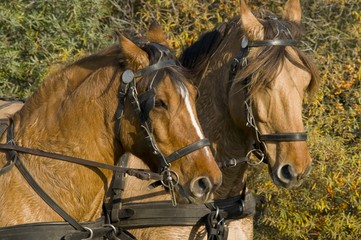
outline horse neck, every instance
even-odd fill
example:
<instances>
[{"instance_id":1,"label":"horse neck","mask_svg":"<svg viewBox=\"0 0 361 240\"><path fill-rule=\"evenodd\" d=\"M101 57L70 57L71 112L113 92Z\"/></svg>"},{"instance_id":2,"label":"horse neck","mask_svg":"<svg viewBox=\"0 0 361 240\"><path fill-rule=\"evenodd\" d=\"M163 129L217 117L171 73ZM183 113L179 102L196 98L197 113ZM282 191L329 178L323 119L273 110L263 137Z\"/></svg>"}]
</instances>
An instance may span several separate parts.
<instances>
[{"instance_id":1,"label":"horse neck","mask_svg":"<svg viewBox=\"0 0 361 240\"><path fill-rule=\"evenodd\" d=\"M61 87L60 84L52 84L60 82L66 83L72 76L69 71L56 76L56 79L50 79L30 98L21 111L14 116L15 130L15 139L18 145L76 157L109 164L113 164L119 157L122 151L117 145L114 129L114 116L117 104L118 79L111 85L105 80L107 75L99 76L100 70L95 73L89 73L89 78L82 83L73 81L71 85ZM64 207L67 212L78 220L89 221L100 216L104 193L111 178L112 173L106 170L90 169L80 165L49 159L39 161L38 157L25 155L23 159L24 164L33 175L41 179L45 191L56 199L59 205ZM104 74L114 75L117 71L111 67ZM51 185L51 183L60 183L68 188L65 189ZM84 74L88 74L84 68Z\"/></svg>"},{"instance_id":2,"label":"horse neck","mask_svg":"<svg viewBox=\"0 0 361 240\"><path fill-rule=\"evenodd\" d=\"M40 142L44 136L44 141L47 141L50 135L55 133L60 135L58 141L63 145L65 140L70 144L82 145L80 144L88 145L92 143L95 137L99 137L101 134L109 136L113 138L114 134L113 126L109 125L114 117L117 104L117 92L119 87L120 79L118 72L118 61L116 55L119 51L116 47L111 47L102 53L84 58L49 77L27 101L23 108L18 115L20 132L19 135L28 138L33 136L29 134L30 129L26 127L20 128L29 124L37 130L41 129L41 131L37 131L34 137L37 137ZM93 138L93 140L87 140L88 137ZM83 141L78 141L80 136ZM115 144L109 144L110 147Z\"/></svg>"},{"instance_id":3,"label":"horse neck","mask_svg":"<svg viewBox=\"0 0 361 240\"><path fill-rule=\"evenodd\" d=\"M230 77L230 70L233 59L239 53L240 49L242 32L235 19L232 23L234 24L222 41L216 51L208 60L207 69L198 76L200 80L198 84L200 95L197 101L197 111L199 119L205 134L210 140L214 148L216 161L220 162L235 158L245 157L248 151L251 150L254 141L252 131L244 123L244 127L235 124L230 115L229 103ZM231 169L222 169L223 175L222 186L217 190L216 197L223 198L238 194L240 190L242 190L247 167L241 165ZM240 107L240 111L244 111L244 103L241 99L239 102ZM246 121L246 113L244 116Z\"/></svg>"}]
</instances>

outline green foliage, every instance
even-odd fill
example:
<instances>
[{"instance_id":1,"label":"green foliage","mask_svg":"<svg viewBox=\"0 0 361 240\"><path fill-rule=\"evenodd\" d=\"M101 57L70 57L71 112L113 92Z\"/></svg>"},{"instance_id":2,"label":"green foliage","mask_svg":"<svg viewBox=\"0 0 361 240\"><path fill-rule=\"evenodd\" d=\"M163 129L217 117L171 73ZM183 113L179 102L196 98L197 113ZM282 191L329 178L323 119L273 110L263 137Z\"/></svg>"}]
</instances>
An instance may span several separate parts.
<instances>
[{"instance_id":1,"label":"green foliage","mask_svg":"<svg viewBox=\"0 0 361 240\"><path fill-rule=\"evenodd\" d=\"M0 95L12 95L27 96L35 89L44 78L47 72L47 68L57 63L63 62L79 55L83 55L83 52L90 52L94 51L100 47L108 44L114 30L110 27L113 22L109 13L113 11L113 6L107 1L92 1L88 0L80 1L61 1L50 0L46 1L2 1L0 8L0 82L1 84Z\"/></svg>"},{"instance_id":2,"label":"green foliage","mask_svg":"<svg viewBox=\"0 0 361 240\"><path fill-rule=\"evenodd\" d=\"M358 0L302 0L304 35L302 48L313 56L320 70L322 81L320 90L312 101L307 103L304 115L309 135L308 143L314 160L313 170L302 186L293 190L278 189L272 182L265 166L252 169L249 187L265 200L260 204L255 222L255 239L358 239L361 235L361 129L361 88L360 84L361 46L361 5ZM114 32L121 31L128 35L138 35L144 32L151 21L158 20L162 25L169 38L169 43L179 54L184 47L194 42L201 33L238 14L239 4L238 0L102 0L95 1L85 0L80 1L50 0L33 1L27 0L7 0L0 3L0 95L25 97L31 94L52 69L54 65L70 62L86 54L94 52L115 42ZM261 7L277 13L281 12L284 1L278 0L268 1L254 0L249 2L252 8Z\"/></svg>"}]
</instances>

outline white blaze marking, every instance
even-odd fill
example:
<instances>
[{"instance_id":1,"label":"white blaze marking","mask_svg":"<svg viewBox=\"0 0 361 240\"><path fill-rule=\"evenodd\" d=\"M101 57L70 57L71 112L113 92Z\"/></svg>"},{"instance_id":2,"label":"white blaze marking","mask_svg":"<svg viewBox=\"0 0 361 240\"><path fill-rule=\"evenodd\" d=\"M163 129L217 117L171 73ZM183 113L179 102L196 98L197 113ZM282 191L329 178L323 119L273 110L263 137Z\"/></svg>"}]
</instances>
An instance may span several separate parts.
<instances>
[{"instance_id":1,"label":"white blaze marking","mask_svg":"<svg viewBox=\"0 0 361 240\"><path fill-rule=\"evenodd\" d=\"M192 123L195 129L197 134L200 138L200 139L204 139L205 137L203 134L203 133L200 126L197 122L195 113L192 111L192 107L191 106L188 92L185 86L183 87L185 88L178 88L180 89L180 93L181 95L185 100L186 109L188 110L191 120ZM209 147L207 147L202 149L205 150L207 155L208 155L208 159L214 158L211 152Z\"/></svg>"},{"instance_id":2,"label":"white blaze marking","mask_svg":"<svg viewBox=\"0 0 361 240\"><path fill-rule=\"evenodd\" d=\"M197 134L201 139L205 137L204 136L200 127L195 117L195 113L192 110L191 104L190 103L188 91L186 89L180 88L180 92L181 96L185 99L185 104L190 116L191 120L192 123L196 130Z\"/></svg>"}]
</instances>

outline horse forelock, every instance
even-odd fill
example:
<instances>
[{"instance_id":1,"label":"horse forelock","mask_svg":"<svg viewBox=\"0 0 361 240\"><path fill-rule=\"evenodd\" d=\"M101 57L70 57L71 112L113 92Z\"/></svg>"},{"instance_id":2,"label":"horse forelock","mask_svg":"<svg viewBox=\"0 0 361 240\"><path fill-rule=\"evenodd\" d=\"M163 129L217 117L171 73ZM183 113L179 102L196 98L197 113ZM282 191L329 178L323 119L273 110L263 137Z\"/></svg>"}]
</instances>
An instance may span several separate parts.
<instances>
[{"instance_id":1,"label":"horse forelock","mask_svg":"<svg viewBox=\"0 0 361 240\"><path fill-rule=\"evenodd\" d=\"M179 91L181 97L185 97L188 91L185 83L190 81L191 76L188 70L184 68L176 57L171 51L171 50L166 47L162 45L156 44L146 44L141 48L147 52L150 60L150 65L155 64L161 61L165 61L172 60L176 63L176 65L167 67L151 73L144 76L142 80L137 83L137 87L144 91L152 86L156 88L163 79L167 75L169 78ZM160 75L162 77L156 77L156 75Z\"/></svg>"},{"instance_id":2,"label":"horse forelock","mask_svg":"<svg viewBox=\"0 0 361 240\"><path fill-rule=\"evenodd\" d=\"M248 95L251 96L255 94L258 90L265 87L275 80L286 59L293 63L297 67L309 72L311 76L311 81L307 88L308 95L312 97L318 87L320 80L318 70L316 66L311 59L296 46L273 46L269 47L263 47L263 50L255 56L247 58L248 62L247 66L237 73L235 80L235 84L239 86L239 91L243 91L244 87L248 89ZM302 31L300 25L294 22L281 20L279 19L271 12L261 9L253 13L256 15L264 27L264 40L281 39L290 39L299 41L302 36ZM291 47L299 59L298 61L290 51Z\"/></svg>"}]
</instances>

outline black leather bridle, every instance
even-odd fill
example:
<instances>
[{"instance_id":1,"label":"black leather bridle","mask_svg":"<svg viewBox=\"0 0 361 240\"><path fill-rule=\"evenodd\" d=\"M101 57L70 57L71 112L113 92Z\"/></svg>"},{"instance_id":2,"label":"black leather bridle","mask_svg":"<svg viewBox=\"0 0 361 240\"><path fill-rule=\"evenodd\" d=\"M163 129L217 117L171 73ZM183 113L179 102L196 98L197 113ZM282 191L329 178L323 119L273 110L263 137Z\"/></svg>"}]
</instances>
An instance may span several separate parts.
<instances>
[{"instance_id":1,"label":"black leather bridle","mask_svg":"<svg viewBox=\"0 0 361 240\"><path fill-rule=\"evenodd\" d=\"M267 156L267 150L265 142L284 142L307 141L307 132L296 132L278 133L262 134L257 127L257 123L253 114L251 101L249 98L245 98L248 99L244 102L246 111L247 121L247 126L251 127L254 129L256 137L256 142L253 149L248 152L246 157L238 159L231 159L228 161L223 162L221 167L232 167L240 163L246 162L251 165L256 165L268 161ZM230 78L228 90L229 90L234 79L237 72L238 71L247 66L248 62L247 58L250 48L257 47L289 46L294 46L298 44L298 40L293 40L291 35L286 27L280 24L281 31L290 39L278 39L277 37L271 40L249 41L245 35L242 39L241 45L241 49L239 53L233 60L230 71ZM251 152L260 160L255 163L249 159ZM246 86L247 82L249 82L251 75L245 80L245 89L247 89Z\"/></svg>"},{"instance_id":2,"label":"black leather bridle","mask_svg":"<svg viewBox=\"0 0 361 240\"><path fill-rule=\"evenodd\" d=\"M119 121L123 114L124 104L127 97L131 99L134 111L138 113L141 123L141 127L144 131L146 141L152 152L158 159L160 164L159 172L163 176L162 185L169 189L172 196L173 205L176 205L176 202L174 192L174 187L179 183L179 176L173 171L169 169L172 162L201 148L210 146L210 142L207 138L201 139L183 148L177 150L165 158L164 154L159 149L152 133L152 124L149 117L149 113L154 106L156 92L155 88L160 78L164 76L164 71L159 71L167 68L177 66L177 63L173 60L160 61L148 67L134 73L130 70L125 71L122 76L122 83L119 95L119 103L116 115L118 122L118 132L120 128L120 121ZM146 91L142 93L138 96L135 80L137 78L145 76L153 72L156 72ZM169 50L163 46L152 42L151 45L158 49L162 54L162 56L168 54Z\"/></svg>"}]
</instances>

